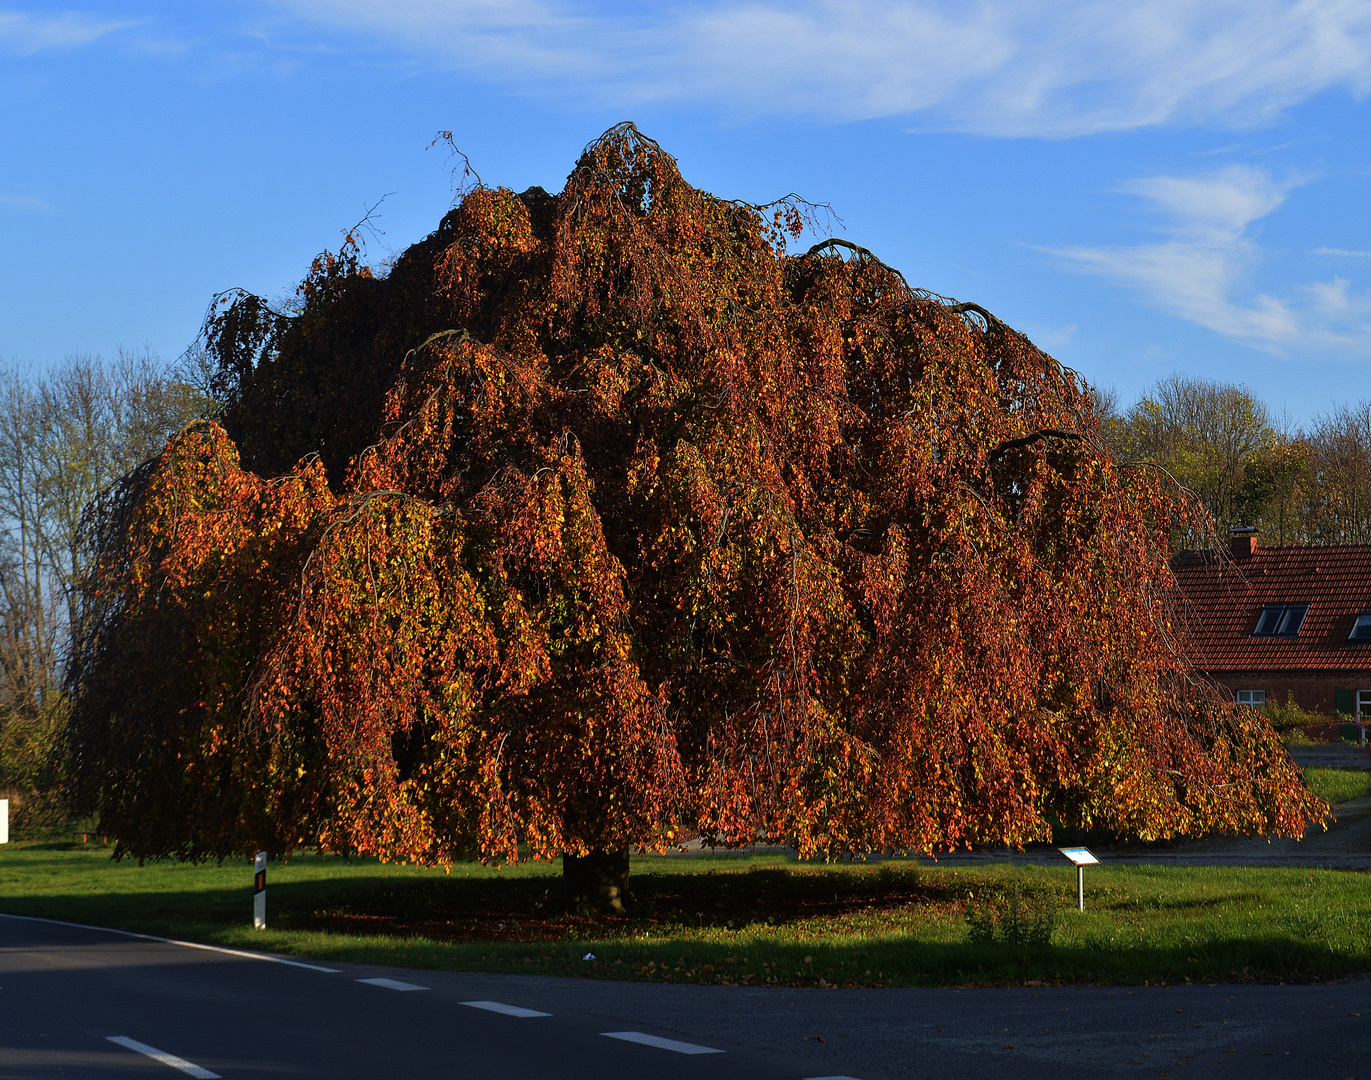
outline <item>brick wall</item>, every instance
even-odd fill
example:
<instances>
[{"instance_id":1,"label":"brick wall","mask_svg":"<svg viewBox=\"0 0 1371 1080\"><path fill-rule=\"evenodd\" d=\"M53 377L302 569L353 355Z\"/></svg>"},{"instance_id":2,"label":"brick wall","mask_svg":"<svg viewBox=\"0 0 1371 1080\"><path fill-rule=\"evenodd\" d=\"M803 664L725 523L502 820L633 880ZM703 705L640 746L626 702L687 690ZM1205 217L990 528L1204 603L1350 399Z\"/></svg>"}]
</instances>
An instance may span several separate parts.
<instances>
[{"instance_id":1,"label":"brick wall","mask_svg":"<svg viewBox=\"0 0 1371 1080\"><path fill-rule=\"evenodd\" d=\"M1283 673L1277 672L1212 672L1211 677L1231 693L1241 690L1266 690L1267 701L1284 704L1288 694L1292 695L1295 703L1306 710L1334 715L1335 693L1337 689L1371 690L1371 671L1309 674L1302 672Z\"/></svg>"}]
</instances>

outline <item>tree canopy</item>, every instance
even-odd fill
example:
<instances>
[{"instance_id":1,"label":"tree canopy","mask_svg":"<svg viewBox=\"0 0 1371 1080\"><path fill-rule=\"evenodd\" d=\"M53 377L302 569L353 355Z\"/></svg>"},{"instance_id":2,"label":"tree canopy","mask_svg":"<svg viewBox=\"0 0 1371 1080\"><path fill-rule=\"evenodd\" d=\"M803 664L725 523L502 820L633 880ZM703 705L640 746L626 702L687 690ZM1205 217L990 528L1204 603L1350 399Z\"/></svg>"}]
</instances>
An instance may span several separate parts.
<instances>
[{"instance_id":1,"label":"tree canopy","mask_svg":"<svg viewBox=\"0 0 1371 1080\"><path fill-rule=\"evenodd\" d=\"M1371 402L1337 406L1302 429L1273 423L1265 406L1244 387L1175 373L1161 380L1121 417L1113 412L1112 401L1105 400L1104 441L1124 459L1146 459L1159 465L1203 503L1221 533L1234 526L1257 526L1266 544L1338 544L1371 542ZM1173 545L1178 549L1208 546L1210 537L1180 521L1173 531Z\"/></svg>"},{"instance_id":2,"label":"tree canopy","mask_svg":"<svg viewBox=\"0 0 1371 1080\"><path fill-rule=\"evenodd\" d=\"M476 187L383 274L363 267L355 239L316 261L288 312L241 293L221 298L206 325L225 408L218 422L191 424L98 505L89 521L101 554L89 581L90 627L73 680L73 790L131 856L216 857L309 844L430 864L666 847L685 829L730 843L783 838L807 854L1026 842L1048 836L1053 822L1158 837L1216 828L1296 834L1323 812L1262 718L1221 702L1186 664L1168 560L1171 524L1192 511L1155 469L1122 467L1102 445L1096 406L1080 379L983 309L920 291L864 249L835 240L792 255L806 208L794 199L764 207L720 199L686 184L671 156L627 124L589 145L559 194Z\"/></svg>"}]
</instances>

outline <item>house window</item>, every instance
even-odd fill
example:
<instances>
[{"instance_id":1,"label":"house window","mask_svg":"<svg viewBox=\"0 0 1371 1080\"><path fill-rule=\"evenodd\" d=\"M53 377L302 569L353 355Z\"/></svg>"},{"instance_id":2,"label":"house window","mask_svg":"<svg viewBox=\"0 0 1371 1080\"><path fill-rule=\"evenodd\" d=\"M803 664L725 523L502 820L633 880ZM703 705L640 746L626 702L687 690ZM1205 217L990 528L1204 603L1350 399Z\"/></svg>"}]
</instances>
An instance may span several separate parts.
<instances>
[{"instance_id":1,"label":"house window","mask_svg":"<svg viewBox=\"0 0 1371 1080\"><path fill-rule=\"evenodd\" d=\"M1294 637L1298 635L1308 609L1309 604L1285 604L1283 605L1268 605L1264 608L1252 636Z\"/></svg>"},{"instance_id":2,"label":"house window","mask_svg":"<svg viewBox=\"0 0 1371 1080\"><path fill-rule=\"evenodd\" d=\"M1357 693L1357 706L1356 715L1363 718L1371 716L1371 690L1359 690Z\"/></svg>"},{"instance_id":3,"label":"house window","mask_svg":"<svg viewBox=\"0 0 1371 1080\"><path fill-rule=\"evenodd\" d=\"M1236 690L1236 700L1237 704L1258 707L1265 704L1266 696L1266 691L1259 689L1255 690Z\"/></svg>"},{"instance_id":4,"label":"house window","mask_svg":"<svg viewBox=\"0 0 1371 1080\"><path fill-rule=\"evenodd\" d=\"M1351 632L1348 640L1362 640L1371 641L1371 612L1365 612L1357 615Z\"/></svg>"}]
</instances>

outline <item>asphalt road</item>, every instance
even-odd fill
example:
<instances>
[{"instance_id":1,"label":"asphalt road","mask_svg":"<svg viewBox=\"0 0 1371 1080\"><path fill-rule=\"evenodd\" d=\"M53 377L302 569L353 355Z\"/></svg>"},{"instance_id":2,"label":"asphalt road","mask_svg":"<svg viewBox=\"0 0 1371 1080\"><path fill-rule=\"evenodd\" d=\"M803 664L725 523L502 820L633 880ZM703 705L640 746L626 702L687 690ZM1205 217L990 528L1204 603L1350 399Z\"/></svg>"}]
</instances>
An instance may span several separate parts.
<instances>
[{"instance_id":1,"label":"asphalt road","mask_svg":"<svg viewBox=\"0 0 1371 1080\"><path fill-rule=\"evenodd\" d=\"M654 1080L734 1078L1015 1078L1147 1076L1371 1080L1371 982L1279 987L1238 985L1141 988L1032 988L997 990L771 990L421 971L329 963L285 962L0 915L0 1077L9 1080L36 1078L251 1077L402 1077L530 1080L649 1076ZM544 1015L508 1015L510 1007Z\"/></svg>"}]
</instances>

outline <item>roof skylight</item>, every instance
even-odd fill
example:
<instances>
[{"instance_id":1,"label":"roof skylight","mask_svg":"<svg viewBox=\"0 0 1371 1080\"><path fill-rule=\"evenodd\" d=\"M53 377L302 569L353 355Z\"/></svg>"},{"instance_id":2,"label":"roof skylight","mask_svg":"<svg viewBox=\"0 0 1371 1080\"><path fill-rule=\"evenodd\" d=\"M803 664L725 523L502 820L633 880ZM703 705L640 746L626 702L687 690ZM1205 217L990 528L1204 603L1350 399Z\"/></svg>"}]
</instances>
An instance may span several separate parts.
<instances>
[{"instance_id":1,"label":"roof skylight","mask_svg":"<svg viewBox=\"0 0 1371 1080\"><path fill-rule=\"evenodd\" d=\"M1308 610L1309 604L1285 604L1281 605L1268 605L1264 607L1252 636L1275 637L1293 637L1298 636Z\"/></svg>"}]
</instances>

